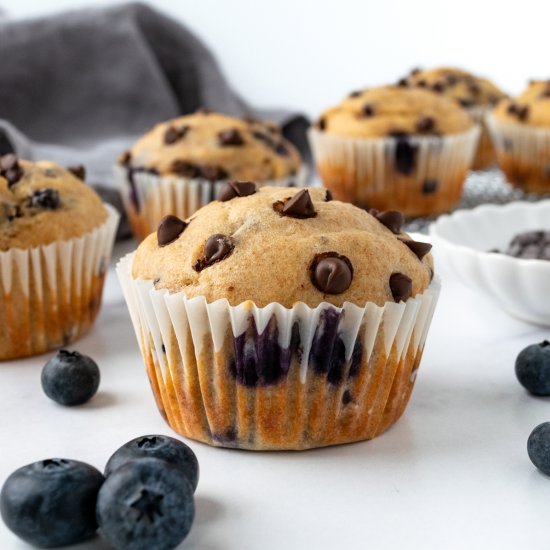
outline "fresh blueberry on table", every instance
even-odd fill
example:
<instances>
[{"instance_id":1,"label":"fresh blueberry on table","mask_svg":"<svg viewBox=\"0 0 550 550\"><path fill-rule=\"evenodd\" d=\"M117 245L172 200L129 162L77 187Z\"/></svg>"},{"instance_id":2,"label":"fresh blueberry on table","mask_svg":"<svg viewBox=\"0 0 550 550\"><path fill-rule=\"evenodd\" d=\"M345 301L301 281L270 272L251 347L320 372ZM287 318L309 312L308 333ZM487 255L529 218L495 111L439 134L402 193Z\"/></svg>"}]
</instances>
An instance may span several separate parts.
<instances>
[{"instance_id":1,"label":"fresh blueberry on table","mask_svg":"<svg viewBox=\"0 0 550 550\"><path fill-rule=\"evenodd\" d=\"M128 462L113 471L106 480L99 492L96 512L102 535L117 550L173 550L187 536L193 523L195 508L192 488L186 477L178 467L156 458L144 458Z\"/></svg>"},{"instance_id":2,"label":"fresh blueberry on table","mask_svg":"<svg viewBox=\"0 0 550 550\"><path fill-rule=\"evenodd\" d=\"M534 465L545 474L550 475L550 422L546 422L539 425L533 430L528 439L527 448L529 457Z\"/></svg>"},{"instance_id":3,"label":"fresh blueberry on table","mask_svg":"<svg viewBox=\"0 0 550 550\"><path fill-rule=\"evenodd\" d=\"M199 465L196 457L193 451L184 443L174 438L163 435L149 435L139 437L130 441L118 449L110 458L105 469L105 477L109 476L111 473L127 462L144 458L149 457L160 459L165 461L179 468L187 478L194 491L197 487L199 475Z\"/></svg>"},{"instance_id":4,"label":"fresh blueberry on table","mask_svg":"<svg viewBox=\"0 0 550 550\"><path fill-rule=\"evenodd\" d=\"M531 345L522 350L516 359L515 368L516 375L520 383L531 393L538 396L546 396L550 395L550 342L546 340L538 344Z\"/></svg>"},{"instance_id":5,"label":"fresh blueberry on table","mask_svg":"<svg viewBox=\"0 0 550 550\"><path fill-rule=\"evenodd\" d=\"M97 528L95 510L97 495L104 480L103 475L92 466L78 461L62 459L48 459L24 466L12 473L5 482L0 493L0 513L7 527L23 540L38 547L56 547L77 543L93 536Z\"/></svg>"},{"instance_id":6,"label":"fresh blueberry on table","mask_svg":"<svg viewBox=\"0 0 550 550\"><path fill-rule=\"evenodd\" d=\"M70 406L83 404L89 400L96 392L99 386L100 378L100 372L96 363L89 357L75 351L59 350L56 356L47 362L42 371L41 379L42 387L47 396L61 405Z\"/></svg>"}]
</instances>

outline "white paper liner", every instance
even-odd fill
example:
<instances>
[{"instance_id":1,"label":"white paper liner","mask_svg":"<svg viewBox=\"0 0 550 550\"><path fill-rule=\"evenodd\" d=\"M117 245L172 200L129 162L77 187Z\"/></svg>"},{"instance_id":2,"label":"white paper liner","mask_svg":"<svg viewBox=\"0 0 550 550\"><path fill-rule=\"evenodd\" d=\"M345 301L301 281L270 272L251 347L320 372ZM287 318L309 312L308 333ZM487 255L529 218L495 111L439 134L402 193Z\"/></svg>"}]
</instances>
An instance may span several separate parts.
<instances>
[{"instance_id":1,"label":"white paper liner","mask_svg":"<svg viewBox=\"0 0 550 550\"><path fill-rule=\"evenodd\" d=\"M95 277L103 278L108 267L119 219L118 211L106 204L107 220L99 227L81 237L26 249L11 249L0 253L0 319L7 321L8 332L13 331L13 339L6 332L1 338L0 359L40 353L71 341L81 332L83 322L87 324L92 320L79 318L79 309L87 307L84 301L99 298L92 295ZM49 334L33 334L32 330L45 324L53 315L58 321L58 327L44 326L44 331ZM64 341L51 341L51 331L57 332Z\"/></svg>"},{"instance_id":2,"label":"white paper liner","mask_svg":"<svg viewBox=\"0 0 550 550\"><path fill-rule=\"evenodd\" d=\"M492 114L487 114L486 120L496 152L499 165L510 183L529 192L540 193L550 193L550 128L533 127L527 124L504 122L500 121Z\"/></svg>"},{"instance_id":3,"label":"white paper liner","mask_svg":"<svg viewBox=\"0 0 550 550\"><path fill-rule=\"evenodd\" d=\"M136 171L132 174L135 190L135 197L132 196L133 191L128 179L128 169L122 166L115 165L114 172L125 210L127 212L134 236L140 240L156 230L162 218L169 214L175 215L182 219L187 219L199 209L215 199L221 187L227 180L213 182L203 179L172 176L161 176L145 172ZM307 170L303 165L295 175L284 178L257 183L262 186L287 186L291 184L301 186L305 183L307 176ZM136 198L139 205L139 211L135 205Z\"/></svg>"},{"instance_id":4,"label":"white paper liner","mask_svg":"<svg viewBox=\"0 0 550 550\"><path fill-rule=\"evenodd\" d=\"M400 173L395 167L395 153L399 140L392 138L358 138L334 135L311 127L307 133L318 170L325 186L333 192L336 198L349 201L363 207L371 207L381 209L397 209L410 216L427 215L446 211L459 201L466 174L472 163L480 134L480 126L474 125L469 131L460 134L440 136L407 136L407 142L417 149L415 167L409 175ZM424 183L429 180L437 181L437 188L435 192L427 194L423 192Z\"/></svg>"},{"instance_id":5,"label":"white paper liner","mask_svg":"<svg viewBox=\"0 0 550 550\"><path fill-rule=\"evenodd\" d=\"M174 412L175 400L170 394L183 395L182 400L187 402L192 398L185 395L188 384L185 377L192 377L197 369L199 378L210 381L216 378L217 359L204 361L204 357L216 358L223 350L229 333L235 340L249 329L253 317L259 336L275 317L280 348L288 350L294 326L298 325L302 352L296 384L302 387L293 389L304 395L311 395L313 386L319 382L312 373L310 351L320 324L319 320L324 310L333 310L339 315L338 334L345 346L345 357L348 367L358 338L362 342L365 376L375 379L376 363L391 361L391 369L401 368L406 379L400 380L397 374L387 387L379 390L389 398L390 389L407 383L409 392L393 400L396 406L402 407L391 423L396 420L407 402L440 291L440 282L435 278L424 293L401 303L387 303L382 308L371 302L362 307L346 302L341 309L325 302L314 308L300 302L290 309L274 302L261 308L249 301L232 307L225 299L207 303L204 297L187 298L183 292L171 294L165 290L156 290L151 280L133 280L131 272L134 256L134 252L121 259L117 266L117 272L130 313L136 336L147 365L149 356L152 360L148 367L153 387L159 386L157 402L164 411L171 426L184 435L219 445L225 444L210 437L216 432L215 423L220 421L220 411L210 409L205 395L202 403L206 425L202 426L202 434L185 429L185 406L182 412ZM346 442L318 440L266 443L253 434L247 441L231 442L230 446L254 449L304 448ZM367 439L388 426L373 426L369 436L353 433L350 440ZM375 404L364 403L357 406L359 413ZM388 403L382 402L377 406L381 413ZM213 391L222 393L230 389L217 387ZM285 413L292 416L296 412L289 408ZM238 410L236 416L250 416ZM257 424L266 419L256 418ZM306 420L311 421L311 415L306 415ZM240 388L243 392L254 390Z\"/></svg>"}]
</instances>

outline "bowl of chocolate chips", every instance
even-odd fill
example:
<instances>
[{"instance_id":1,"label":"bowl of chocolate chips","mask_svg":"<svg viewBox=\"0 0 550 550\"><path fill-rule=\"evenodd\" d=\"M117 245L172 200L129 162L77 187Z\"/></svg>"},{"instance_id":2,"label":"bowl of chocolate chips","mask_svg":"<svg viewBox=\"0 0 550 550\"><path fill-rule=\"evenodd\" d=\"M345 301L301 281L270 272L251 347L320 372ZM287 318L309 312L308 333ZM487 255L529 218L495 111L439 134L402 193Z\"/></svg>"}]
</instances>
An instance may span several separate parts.
<instances>
[{"instance_id":1,"label":"bowl of chocolate chips","mask_svg":"<svg viewBox=\"0 0 550 550\"><path fill-rule=\"evenodd\" d=\"M494 299L505 310L512 315L528 322L550 326L550 199L536 202L513 202L506 205L483 205L471 210L459 210L449 215L442 216L430 226L430 233L439 256L435 258L454 272L465 284L480 291Z\"/></svg>"}]
</instances>

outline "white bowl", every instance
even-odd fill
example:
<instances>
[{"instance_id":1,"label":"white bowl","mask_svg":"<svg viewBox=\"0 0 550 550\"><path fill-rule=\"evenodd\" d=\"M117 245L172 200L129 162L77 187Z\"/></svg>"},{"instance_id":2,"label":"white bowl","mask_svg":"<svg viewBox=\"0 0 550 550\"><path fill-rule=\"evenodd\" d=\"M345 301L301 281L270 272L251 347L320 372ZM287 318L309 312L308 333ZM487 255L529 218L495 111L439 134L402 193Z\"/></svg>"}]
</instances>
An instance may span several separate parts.
<instances>
[{"instance_id":1,"label":"white bowl","mask_svg":"<svg viewBox=\"0 0 550 550\"><path fill-rule=\"evenodd\" d=\"M531 230L550 230L550 199L534 203L524 202L515 202L504 205L483 205L471 210L460 210L448 215L442 216L429 227L437 257L466 284L479 290L491 297L510 314L523 320L537 324L550 325L550 261L519 259L503 254L488 252L493 249L506 250L513 237L519 233Z\"/></svg>"}]
</instances>

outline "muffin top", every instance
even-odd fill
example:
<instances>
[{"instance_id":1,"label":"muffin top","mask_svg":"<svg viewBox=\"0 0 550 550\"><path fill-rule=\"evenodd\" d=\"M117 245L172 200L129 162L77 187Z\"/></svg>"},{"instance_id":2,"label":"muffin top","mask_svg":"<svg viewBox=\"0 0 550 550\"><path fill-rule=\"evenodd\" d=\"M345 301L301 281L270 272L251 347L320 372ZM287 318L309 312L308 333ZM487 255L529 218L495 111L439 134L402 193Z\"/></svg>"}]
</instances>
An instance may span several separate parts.
<instances>
[{"instance_id":1,"label":"muffin top","mask_svg":"<svg viewBox=\"0 0 550 550\"><path fill-rule=\"evenodd\" d=\"M539 127L550 127L550 80L534 80L529 83L527 88L522 94L515 98L511 98L501 101L493 112L495 118L505 122L517 123Z\"/></svg>"},{"instance_id":2,"label":"muffin top","mask_svg":"<svg viewBox=\"0 0 550 550\"><path fill-rule=\"evenodd\" d=\"M507 95L490 81L457 68L441 67L427 70L414 69L406 80L411 85L430 89L436 93L440 93L456 101L462 106L467 108L479 106L484 107L492 107Z\"/></svg>"},{"instance_id":3,"label":"muffin top","mask_svg":"<svg viewBox=\"0 0 550 550\"><path fill-rule=\"evenodd\" d=\"M0 157L0 251L16 248L25 249L82 236L99 226L107 219L107 212L97 193L83 182L84 172L83 167L71 168L64 168L52 162L42 161L34 163L17 159L13 154Z\"/></svg>"},{"instance_id":4,"label":"muffin top","mask_svg":"<svg viewBox=\"0 0 550 550\"><path fill-rule=\"evenodd\" d=\"M435 135L454 134L464 132L471 128L473 123L468 113L453 101L443 96L421 88L396 85L369 89L353 93L337 106L325 111L317 123L317 128L328 133L353 137L385 137L409 135Z\"/></svg>"},{"instance_id":5,"label":"muffin top","mask_svg":"<svg viewBox=\"0 0 550 550\"><path fill-rule=\"evenodd\" d=\"M228 179L253 179L260 182L288 177L294 175L300 167L301 162L299 154L295 147L283 137L278 126L273 123L250 119L246 120L206 111L200 111L193 114L184 116L158 124L138 141L131 150L121 156L118 162L135 170L143 170L164 175L172 174L180 177L202 178L212 181Z\"/></svg>"},{"instance_id":6,"label":"muffin top","mask_svg":"<svg viewBox=\"0 0 550 550\"><path fill-rule=\"evenodd\" d=\"M401 231L403 216L397 212L369 213L350 204L333 200L329 191L322 188L297 189L276 187L258 188L253 182L229 182L222 187L218 200L206 205L185 222L173 216L164 217L156 234L149 235L139 246L133 264L133 278L153 280L157 289L166 289L171 293L183 291L188 298L204 296L208 302L226 298L232 306L250 300L260 307L276 302L288 308L301 301L312 307L326 301L340 307L347 301L362 307L369 301L383 306L388 301L401 301L424 291L433 277L433 261L429 252L431 245L415 241Z\"/></svg>"}]
</instances>

